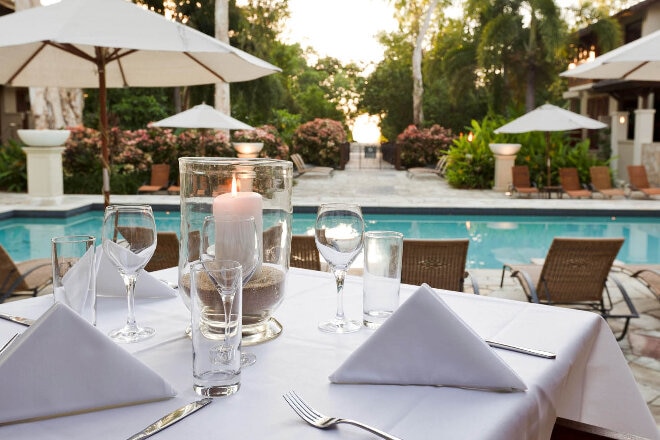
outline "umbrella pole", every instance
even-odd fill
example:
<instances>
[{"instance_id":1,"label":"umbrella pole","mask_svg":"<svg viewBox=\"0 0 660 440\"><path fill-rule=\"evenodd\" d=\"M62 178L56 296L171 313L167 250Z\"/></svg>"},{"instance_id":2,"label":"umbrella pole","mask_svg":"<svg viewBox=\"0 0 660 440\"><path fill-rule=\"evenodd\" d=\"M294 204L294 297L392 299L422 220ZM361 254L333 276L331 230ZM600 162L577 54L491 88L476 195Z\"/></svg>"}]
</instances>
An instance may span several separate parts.
<instances>
[{"instance_id":1,"label":"umbrella pole","mask_svg":"<svg viewBox=\"0 0 660 440\"><path fill-rule=\"evenodd\" d=\"M99 114L101 130L102 162L102 167L103 185L102 189L104 198L104 206L107 207L110 203L110 163L108 143L109 143L108 134L108 120L106 99L107 95L105 69L105 54L102 48L96 47L97 61L97 65L99 76Z\"/></svg>"}]
</instances>

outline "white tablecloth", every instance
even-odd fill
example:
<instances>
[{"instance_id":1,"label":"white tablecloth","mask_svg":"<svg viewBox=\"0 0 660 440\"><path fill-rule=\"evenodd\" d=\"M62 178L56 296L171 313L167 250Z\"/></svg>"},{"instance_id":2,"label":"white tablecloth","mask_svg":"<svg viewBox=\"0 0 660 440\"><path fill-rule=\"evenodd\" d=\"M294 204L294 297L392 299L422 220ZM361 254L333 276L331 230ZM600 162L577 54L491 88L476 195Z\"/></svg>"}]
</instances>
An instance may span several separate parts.
<instances>
[{"instance_id":1,"label":"white tablecloth","mask_svg":"<svg viewBox=\"0 0 660 440\"><path fill-rule=\"evenodd\" d=\"M324 334L317 329L317 323L334 315L336 304L334 281L330 274L291 268L284 302L275 315L285 329L278 339L245 349L258 355L258 363L243 370L241 389L236 395L221 399L153 437L157 439L259 439L374 438L368 433L345 424L336 430L322 431L305 424L285 403L281 395L292 388L321 411L331 415L353 418L380 428L402 438L495 439L549 439L555 417L560 416L650 438L660 438L654 421L638 389L610 329L601 317L591 313L465 294L444 293L443 298L484 338L556 352L558 359L548 360L501 350L496 351L523 379L529 388L526 392L502 393L441 387L353 385L330 384L328 377L358 345L374 332L366 329L347 335ZM0 427L0 438L23 439L118 439L127 438L170 411L198 398L192 389L191 363L191 341L183 334L190 317L180 298L155 300L137 300L136 312L137 322L156 328L157 336L149 341L123 346L160 374L178 390L178 397L160 402ZM99 298L97 327L105 331L124 323L126 312L125 299ZM36 318L52 304L52 297L40 297L0 305L0 311ZM361 278L348 276L345 288L345 308L348 318L361 318ZM8 322L0 321L0 346L22 327ZM176 270L159 272L158 277L176 281ZM416 286L402 286L402 301L415 290Z\"/></svg>"}]
</instances>

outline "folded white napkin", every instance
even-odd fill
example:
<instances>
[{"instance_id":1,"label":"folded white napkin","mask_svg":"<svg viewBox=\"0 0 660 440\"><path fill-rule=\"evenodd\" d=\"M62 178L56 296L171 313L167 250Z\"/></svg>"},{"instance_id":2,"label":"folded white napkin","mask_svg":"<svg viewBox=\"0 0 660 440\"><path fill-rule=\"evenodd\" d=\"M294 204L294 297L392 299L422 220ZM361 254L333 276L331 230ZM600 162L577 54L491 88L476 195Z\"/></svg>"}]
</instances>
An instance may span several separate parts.
<instances>
[{"instance_id":1,"label":"folded white napkin","mask_svg":"<svg viewBox=\"0 0 660 440\"><path fill-rule=\"evenodd\" d=\"M481 337L460 318L432 288L424 284L357 349L344 362L330 377L331 382L341 383L388 384L448 386L506 391L525 390L526 386L522 380L485 342Z\"/></svg>"},{"instance_id":2,"label":"folded white napkin","mask_svg":"<svg viewBox=\"0 0 660 440\"><path fill-rule=\"evenodd\" d=\"M97 250L97 257L96 290L97 296L114 296L125 297L126 293L126 288L117 268L104 253L102 247L98 245ZM141 269L138 273L138 277L135 289L135 294L136 298L167 298L177 296L177 292L165 283L152 276L150 273Z\"/></svg>"},{"instance_id":3,"label":"folded white napkin","mask_svg":"<svg viewBox=\"0 0 660 440\"><path fill-rule=\"evenodd\" d=\"M79 413L166 399L174 396L177 392L165 380L62 303L56 303L0 354L0 394L0 424Z\"/></svg>"},{"instance_id":4,"label":"folded white napkin","mask_svg":"<svg viewBox=\"0 0 660 440\"><path fill-rule=\"evenodd\" d=\"M85 253L62 277L62 285L56 288L56 297L65 298L68 305L78 313L82 314L91 307L92 302L94 298L90 297L93 292L89 288L94 279L90 280L90 276L94 277L94 272L90 272L90 268L95 272L95 249L92 245Z\"/></svg>"}]
</instances>

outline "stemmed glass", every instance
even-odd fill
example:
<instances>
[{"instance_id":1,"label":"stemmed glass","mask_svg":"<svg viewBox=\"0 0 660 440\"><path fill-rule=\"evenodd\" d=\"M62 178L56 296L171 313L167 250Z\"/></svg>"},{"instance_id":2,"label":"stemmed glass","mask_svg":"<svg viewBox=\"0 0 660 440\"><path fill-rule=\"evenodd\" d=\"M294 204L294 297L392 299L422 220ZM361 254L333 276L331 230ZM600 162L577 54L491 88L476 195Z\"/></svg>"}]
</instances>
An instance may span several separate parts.
<instances>
[{"instance_id":1,"label":"stemmed glass","mask_svg":"<svg viewBox=\"0 0 660 440\"><path fill-rule=\"evenodd\" d=\"M200 259L206 270L210 270L210 262L221 260L231 260L238 261L242 267L242 281L244 287L254 274L258 272L262 262L262 256L261 245L257 231L254 217L244 217L228 215L219 217L209 216L205 217L201 232L200 249ZM256 363L256 357L253 353L241 352L241 366L245 367Z\"/></svg>"},{"instance_id":2,"label":"stemmed glass","mask_svg":"<svg viewBox=\"0 0 660 440\"><path fill-rule=\"evenodd\" d=\"M121 342L137 342L154 336L155 330L149 327L141 327L137 325L134 312L134 292L139 270L144 268L153 255L156 247L156 227L152 209L150 205L109 205L105 210L102 231L102 243L103 251L118 270L126 286L128 307L128 314L126 324L121 328L112 330L108 335L114 340Z\"/></svg>"},{"instance_id":3,"label":"stemmed glass","mask_svg":"<svg viewBox=\"0 0 660 440\"><path fill-rule=\"evenodd\" d=\"M335 277L337 289L337 309L335 319L319 323L319 328L323 331L333 333L348 333L358 331L362 327L359 322L346 319L343 309L343 289L345 276L349 268L362 249L363 245L364 222L360 206L353 204L332 203L321 205L318 210L315 226L315 240L317 248L329 265Z\"/></svg>"}]
</instances>

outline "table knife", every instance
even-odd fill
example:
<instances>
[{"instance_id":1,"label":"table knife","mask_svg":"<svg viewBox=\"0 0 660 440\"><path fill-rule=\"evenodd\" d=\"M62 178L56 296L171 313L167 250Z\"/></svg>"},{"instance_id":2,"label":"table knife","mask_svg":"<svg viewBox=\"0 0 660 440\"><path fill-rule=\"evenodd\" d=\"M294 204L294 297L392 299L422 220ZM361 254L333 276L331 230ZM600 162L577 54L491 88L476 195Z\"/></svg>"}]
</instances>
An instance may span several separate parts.
<instances>
[{"instance_id":1,"label":"table knife","mask_svg":"<svg viewBox=\"0 0 660 440\"><path fill-rule=\"evenodd\" d=\"M163 417L136 434L128 438L128 440L139 440L147 438L179 421L202 408L212 402L213 398L207 398L192 402L182 407L177 409Z\"/></svg>"},{"instance_id":2,"label":"table knife","mask_svg":"<svg viewBox=\"0 0 660 440\"><path fill-rule=\"evenodd\" d=\"M550 359L556 359L556 354L551 352L540 350L517 346L515 346L487 340L486 342L490 347L508 350L516 352L530 355Z\"/></svg>"},{"instance_id":3,"label":"table knife","mask_svg":"<svg viewBox=\"0 0 660 440\"><path fill-rule=\"evenodd\" d=\"M17 323L28 327L33 324L35 320L18 316L8 314L0 313L0 319L2 319Z\"/></svg>"}]
</instances>

